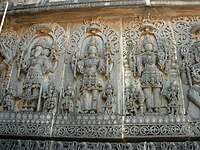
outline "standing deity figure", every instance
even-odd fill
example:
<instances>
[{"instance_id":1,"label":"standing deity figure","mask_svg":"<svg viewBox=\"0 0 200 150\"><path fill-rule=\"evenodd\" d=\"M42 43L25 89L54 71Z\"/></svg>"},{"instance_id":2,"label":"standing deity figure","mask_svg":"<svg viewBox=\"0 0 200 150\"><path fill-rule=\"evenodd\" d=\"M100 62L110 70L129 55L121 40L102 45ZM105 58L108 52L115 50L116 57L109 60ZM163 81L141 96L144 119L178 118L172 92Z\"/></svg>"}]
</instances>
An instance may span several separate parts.
<instances>
[{"instance_id":1,"label":"standing deity figure","mask_svg":"<svg viewBox=\"0 0 200 150\"><path fill-rule=\"evenodd\" d=\"M109 81L106 86L105 91L103 94L103 97L106 101L104 107L104 112L110 114L112 114L116 112L116 102L115 98L116 94L112 85Z\"/></svg>"},{"instance_id":2,"label":"standing deity figure","mask_svg":"<svg viewBox=\"0 0 200 150\"><path fill-rule=\"evenodd\" d=\"M100 58L99 51L97 42L94 35L93 37L92 35L90 42L89 42L85 53L85 57L81 59L77 60L77 66L78 67L74 68L81 76L80 83L81 81L80 91L82 95L83 105L82 110L83 108L83 113L96 113L98 108L97 107L98 102L99 98L99 94L102 90L103 83L101 75L104 74L105 74L105 63L101 57Z\"/></svg>"},{"instance_id":3,"label":"standing deity figure","mask_svg":"<svg viewBox=\"0 0 200 150\"><path fill-rule=\"evenodd\" d=\"M55 56L56 55L50 55L49 49L44 46L44 42L47 42L42 40L36 43L31 51L30 58L27 60L22 62L21 67L21 69L26 73L23 88L24 92L22 97L24 98L23 110L28 110L33 111L36 109L37 105L37 100L42 90L42 85L44 81L44 76L48 74L50 72L54 72L57 65L57 60ZM50 59L55 62L53 66Z\"/></svg>"},{"instance_id":4,"label":"standing deity figure","mask_svg":"<svg viewBox=\"0 0 200 150\"><path fill-rule=\"evenodd\" d=\"M141 84L146 100L147 111L150 112L158 112L161 106L161 100L160 93L162 89L163 85L163 73L161 68L165 67L163 65L162 67L163 61L164 60L160 60L159 54L155 49L155 45L156 43L152 41L152 40L149 34L145 35L142 45L143 44L144 51L139 55L138 60L138 73L140 77L141 75Z\"/></svg>"},{"instance_id":5,"label":"standing deity figure","mask_svg":"<svg viewBox=\"0 0 200 150\"><path fill-rule=\"evenodd\" d=\"M72 87L72 83L70 82L65 91L63 90L61 94L61 100L62 98L61 102L61 106L60 106L62 114L66 114L73 113L74 111L74 103L73 103L75 95L74 96L74 91Z\"/></svg>"},{"instance_id":6,"label":"standing deity figure","mask_svg":"<svg viewBox=\"0 0 200 150\"><path fill-rule=\"evenodd\" d=\"M46 112L53 112L53 111L56 106L56 105L58 98L58 93L54 86L50 85L49 90L47 92L43 93L43 97L45 101L44 100L43 111Z\"/></svg>"}]
</instances>

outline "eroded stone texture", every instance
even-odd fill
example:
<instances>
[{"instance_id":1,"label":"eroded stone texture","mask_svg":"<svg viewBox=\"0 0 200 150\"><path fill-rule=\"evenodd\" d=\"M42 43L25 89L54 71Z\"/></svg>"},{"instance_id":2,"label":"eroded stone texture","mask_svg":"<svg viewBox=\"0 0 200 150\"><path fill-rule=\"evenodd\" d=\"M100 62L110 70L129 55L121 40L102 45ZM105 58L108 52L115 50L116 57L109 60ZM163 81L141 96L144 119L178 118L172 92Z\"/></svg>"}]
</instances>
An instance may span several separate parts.
<instances>
[{"instance_id":1,"label":"eroded stone texture","mask_svg":"<svg viewBox=\"0 0 200 150\"><path fill-rule=\"evenodd\" d=\"M183 85L184 95L186 105L185 107L186 111L191 117L195 119L199 119L199 97L199 68L199 43L200 37L199 33L200 29L199 21L199 17L185 17L181 18L177 18L173 20L173 27L175 32L177 44L177 50L179 59L180 71L182 81Z\"/></svg>"},{"instance_id":2,"label":"eroded stone texture","mask_svg":"<svg viewBox=\"0 0 200 150\"><path fill-rule=\"evenodd\" d=\"M176 9L172 15L168 14L164 17L155 13L148 13L155 11L145 7L146 13L140 13L142 9L138 8L130 15L128 10L121 8L115 10L116 14L112 13L107 9L96 12L96 16L100 15L102 17L93 17L93 9L64 12L39 13L31 15L22 14L15 19L9 14L0 37L0 112L0 134L2 138L0 142L0 149L42 149L119 149L199 149L199 143L195 141L200 136L200 122L199 113L200 109L199 96L200 76L199 72L200 28L199 15L178 17L181 11ZM50 1L39 1L36 8L45 8ZM10 136L15 136L20 140L6 140ZM190 137L193 142L184 142ZM136 138L139 142L133 143ZM23 140L28 136L29 140ZM32 6L28 4L27 8Z\"/></svg>"},{"instance_id":3,"label":"eroded stone texture","mask_svg":"<svg viewBox=\"0 0 200 150\"><path fill-rule=\"evenodd\" d=\"M30 140L9 140L11 139L5 140L1 139L0 142L0 147L2 150L19 149L23 149L44 150L64 150L62 149L69 150L88 150L86 149L95 150L97 149L100 150L141 150L146 148L147 149L151 150L162 149L166 150L171 149L175 150L178 149L189 149L198 150L200 145L199 146L200 143L197 141L192 141L194 142L189 141L181 142L154 142L128 143L122 143L96 142L90 142L92 143L86 142L79 142L71 141L73 142L54 141L50 141Z\"/></svg>"}]
</instances>

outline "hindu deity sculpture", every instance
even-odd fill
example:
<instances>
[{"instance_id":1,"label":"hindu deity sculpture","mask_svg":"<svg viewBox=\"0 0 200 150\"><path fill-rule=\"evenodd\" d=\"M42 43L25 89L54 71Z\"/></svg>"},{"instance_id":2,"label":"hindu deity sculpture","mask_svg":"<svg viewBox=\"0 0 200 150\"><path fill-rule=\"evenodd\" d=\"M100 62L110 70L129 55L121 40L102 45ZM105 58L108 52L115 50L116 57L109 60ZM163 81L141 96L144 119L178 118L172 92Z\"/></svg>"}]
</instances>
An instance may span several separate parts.
<instances>
[{"instance_id":1,"label":"hindu deity sculpture","mask_svg":"<svg viewBox=\"0 0 200 150\"><path fill-rule=\"evenodd\" d=\"M77 60L76 68L74 67L73 67L80 75L80 80L79 80L81 83L80 88L80 92L82 96L83 105L82 109L84 114L85 113L96 113L98 108L97 107L98 101L100 96L99 95L99 94L102 90L103 83L102 78L103 73L105 76L105 64L104 60L100 57L99 52L97 40L96 41L95 36L92 36L90 41L89 42L85 52L84 58L81 58Z\"/></svg>"},{"instance_id":2,"label":"hindu deity sculpture","mask_svg":"<svg viewBox=\"0 0 200 150\"><path fill-rule=\"evenodd\" d=\"M168 113L171 114L175 115L180 113L180 109L179 94L179 90L178 83L175 81L171 83L170 86L163 91L162 94L163 95L165 96L168 102Z\"/></svg>"},{"instance_id":3,"label":"hindu deity sculpture","mask_svg":"<svg viewBox=\"0 0 200 150\"><path fill-rule=\"evenodd\" d=\"M74 111L74 102L75 96L74 91L72 87L72 83L70 82L67 87L67 89L62 91L61 96L61 104L60 109L61 107L61 112L62 114L66 114L73 113Z\"/></svg>"},{"instance_id":4,"label":"hindu deity sculpture","mask_svg":"<svg viewBox=\"0 0 200 150\"><path fill-rule=\"evenodd\" d=\"M159 55L164 54L162 53L158 53L158 50L154 49L156 48L156 42L153 41L154 36L146 34L142 42L143 50L141 54L139 56L137 62L139 63L137 64L138 70L138 75L141 76L141 83L142 89L144 93L146 100L147 111L150 112L158 112L161 106L161 98L160 93L163 87L163 72L162 72L164 67L163 65L163 61Z\"/></svg>"},{"instance_id":5,"label":"hindu deity sculpture","mask_svg":"<svg viewBox=\"0 0 200 150\"><path fill-rule=\"evenodd\" d=\"M112 85L109 81L106 86L105 91L102 96L103 98L104 100L105 98L105 104L103 108L105 109L103 111L106 113L111 114L115 113L116 109L116 100L115 98L116 94Z\"/></svg>"},{"instance_id":6,"label":"hindu deity sculpture","mask_svg":"<svg viewBox=\"0 0 200 150\"><path fill-rule=\"evenodd\" d=\"M56 56L52 53L50 53L50 47L47 42L43 39L39 40L38 40L31 50L30 58L26 60L23 61L21 65L21 69L25 74L25 76L23 88L24 92L23 93L22 98L26 99L25 101L24 99L23 110L29 110L33 111L36 110L37 104L37 100L40 94L41 97L41 95L43 82L46 75L51 72L54 72L57 65L57 60Z\"/></svg>"},{"instance_id":7,"label":"hindu deity sculpture","mask_svg":"<svg viewBox=\"0 0 200 150\"><path fill-rule=\"evenodd\" d=\"M53 111L56 106L58 99L58 93L56 89L55 90L55 86L51 85L49 86L49 90L45 92L44 92L42 96L44 100L43 111L46 112L53 112Z\"/></svg>"},{"instance_id":8,"label":"hindu deity sculpture","mask_svg":"<svg viewBox=\"0 0 200 150\"><path fill-rule=\"evenodd\" d=\"M128 89L127 87L125 92L126 102L126 114L129 115L133 115L144 114L146 108L145 103L145 97L143 91L138 88L135 86L131 85Z\"/></svg>"}]
</instances>

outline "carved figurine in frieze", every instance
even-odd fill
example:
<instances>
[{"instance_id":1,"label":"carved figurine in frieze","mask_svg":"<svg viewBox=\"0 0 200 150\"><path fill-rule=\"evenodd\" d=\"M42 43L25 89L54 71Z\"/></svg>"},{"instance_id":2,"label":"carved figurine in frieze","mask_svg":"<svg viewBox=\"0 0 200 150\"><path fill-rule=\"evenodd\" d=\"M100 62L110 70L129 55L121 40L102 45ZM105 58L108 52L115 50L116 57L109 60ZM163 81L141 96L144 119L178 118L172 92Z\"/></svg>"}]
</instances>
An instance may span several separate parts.
<instances>
[{"instance_id":1,"label":"carved figurine in frieze","mask_svg":"<svg viewBox=\"0 0 200 150\"><path fill-rule=\"evenodd\" d=\"M23 88L24 92L22 97L27 97L25 101L24 102L23 109L25 110L29 110L33 111L36 110L37 104L37 100L39 96L41 96L43 82L46 75L48 75L49 72L54 72L56 67L57 67L57 61L56 54L55 56L52 52L50 55L50 48L51 48L47 41L44 39L38 39L38 42L36 42L31 51L30 58L29 58L21 63L21 71L22 71L26 74L25 77L24 84Z\"/></svg>"},{"instance_id":2,"label":"carved figurine in frieze","mask_svg":"<svg viewBox=\"0 0 200 150\"><path fill-rule=\"evenodd\" d=\"M156 150L156 145L152 142L147 143L149 142L147 142L143 142L145 143L139 143L137 146L137 150Z\"/></svg>"},{"instance_id":3,"label":"carved figurine in frieze","mask_svg":"<svg viewBox=\"0 0 200 150\"><path fill-rule=\"evenodd\" d=\"M48 91L44 92L42 96L44 100L43 108L43 112L53 112L53 111L56 107L58 99L58 92L55 88L55 86L51 85L50 84Z\"/></svg>"},{"instance_id":4,"label":"carved figurine in frieze","mask_svg":"<svg viewBox=\"0 0 200 150\"><path fill-rule=\"evenodd\" d=\"M72 87L72 83L70 82L67 87L67 89L62 91L61 96L62 101L61 99L61 105L60 107L62 114L66 114L73 113L74 111L74 102L75 96L74 89Z\"/></svg>"},{"instance_id":5,"label":"carved figurine in frieze","mask_svg":"<svg viewBox=\"0 0 200 150\"><path fill-rule=\"evenodd\" d=\"M133 85L129 88L126 88L126 99L125 103L126 107L127 115L133 115L144 114L145 110L145 98L142 90L140 90L134 86Z\"/></svg>"},{"instance_id":6,"label":"carved figurine in frieze","mask_svg":"<svg viewBox=\"0 0 200 150\"><path fill-rule=\"evenodd\" d=\"M180 107L179 96L179 90L178 83L175 81L171 83L170 86L163 91L162 95L165 96L168 102L168 106L167 107L168 109L168 113L171 114L175 115L179 114Z\"/></svg>"},{"instance_id":7,"label":"carved figurine in frieze","mask_svg":"<svg viewBox=\"0 0 200 150\"><path fill-rule=\"evenodd\" d=\"M100 57L99 56L99 51L95 37L93 36L90 41L88 45L87 49L85 53L85 57L77 61L77 73L80 73L81 75L81 84L80 91L82 92L83 102L83 109L84 113L89 113L87 112L96 113L97 111L97 106L99 98L99 94L102 89L103 83L102 79L101 74L105 74L105 64L104 60Z\"/></svg>"},{"instance_id":8,"label":"carved figurine in frieze","mask_svg":"<svg viewBox=\"0 0 200 150\"><path fill-rule=\"evenodd\" d=\"M105 103L103 107L104 110L102 111L109 114L111 114L115 113L116 109L116 97L115 99L116 94L114 89L111 83L109 82L108 82L105 89L105 93L104 91L102 96L104 100L105 98Z\"/></svg>"}]
</instances>

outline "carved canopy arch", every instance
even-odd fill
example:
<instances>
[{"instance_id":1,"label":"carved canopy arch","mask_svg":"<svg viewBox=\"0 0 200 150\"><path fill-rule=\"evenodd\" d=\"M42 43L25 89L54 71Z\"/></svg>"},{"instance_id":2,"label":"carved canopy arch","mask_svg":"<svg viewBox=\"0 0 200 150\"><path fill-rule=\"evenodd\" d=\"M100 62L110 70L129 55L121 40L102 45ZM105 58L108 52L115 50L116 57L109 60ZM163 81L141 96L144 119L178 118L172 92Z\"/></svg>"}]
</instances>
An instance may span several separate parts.
<instances>
[{"instance_id":1,"label":"carved canopy arch","mask_svg":"<svg viewBox=\"0 0 200 150\"><path fill-rule=\"evenodd\" d=\"M24 60L25 55L30 55L30 47L32 46L41 38L45 39L48 43L49 41L50 47L48 48L53 48L55 49L54 53L57 55L59 55L65 51L65 42L66 44L65 32L64 28L63 28L59 25L55 23L53 24L37 24L32 26L26 31L24 33L21 38L19 45L19 50L18 61L19 65L23 58ZM27 53L29 54L26 54Z\"/></svg>"},{"instance_id":2,"label":"carved canopy arch","mask_svg":"<svg viewBox=\"0 0 200 150\"><path fill-rule=\"evenodd\" d=\"M77 51L80 51L80 55L83 55L84 52L86 47L87 47L84 43L88 43L89 39L93 36L95 36L98 42L100 42L99 45L101 50L104 50L105 48L105 44L108 43L110 44L112 54L119 52L119 38L117 32L112 28L102 23L92 22L91 23L87 23L83 25L79 28L73 31L70 38L69 43L68 53L73 54ZM85 45L85 47L83 46Z\"/></svg>"}]
</instances>

